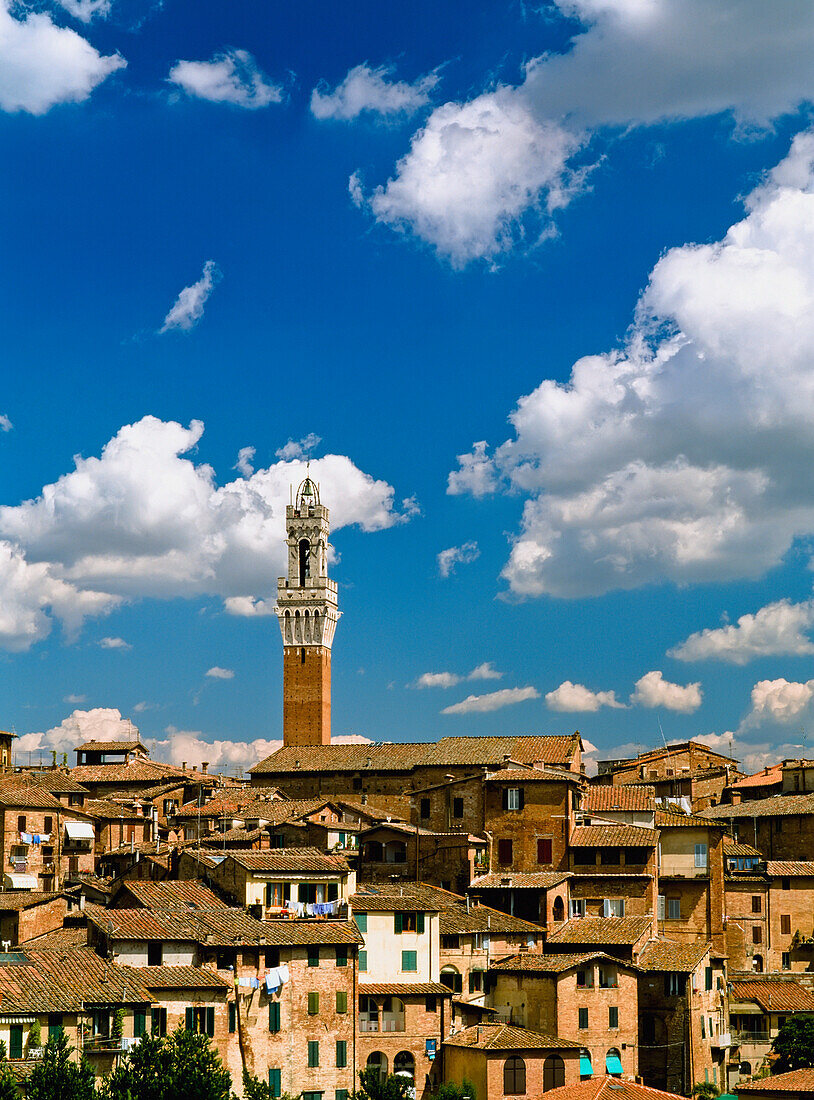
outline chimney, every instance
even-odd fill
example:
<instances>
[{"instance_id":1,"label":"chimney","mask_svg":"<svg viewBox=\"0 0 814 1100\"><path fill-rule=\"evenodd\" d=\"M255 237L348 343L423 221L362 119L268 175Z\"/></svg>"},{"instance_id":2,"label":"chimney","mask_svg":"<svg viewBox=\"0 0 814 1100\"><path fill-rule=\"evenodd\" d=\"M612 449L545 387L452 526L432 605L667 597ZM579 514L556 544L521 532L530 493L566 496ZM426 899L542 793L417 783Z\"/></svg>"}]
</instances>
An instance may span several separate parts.
<instances>
[{"instance_id":1,"label":"chimney","mask_svg":"<svg viewBox=\"0 0 814 1100\"><path fill-rule=\"evenodd\" d=\"M201 763L201 771L204 775L208 773L209 762L205 761Z\"/></svg>"},{"instance_id":2,"label":"chimney","mask_svg":"<svg viewBox=\"0 0 814 1100\"><path fill-rule=\"evenodd\" d=\"M183 771L186 771L186 766L187 762L185 761L183 761L181 766Z\"/></svg>"},{"instance_id":3,"label":"chimney","mask_svg":"<svg viewBox=\"0 0 814 1100\"><path fill-rule=\"evenodd\" d=\"M80 911L84 911L85 908L86 898L84 894L79 894L79 907Z\"/></svg>"}]
</instances>

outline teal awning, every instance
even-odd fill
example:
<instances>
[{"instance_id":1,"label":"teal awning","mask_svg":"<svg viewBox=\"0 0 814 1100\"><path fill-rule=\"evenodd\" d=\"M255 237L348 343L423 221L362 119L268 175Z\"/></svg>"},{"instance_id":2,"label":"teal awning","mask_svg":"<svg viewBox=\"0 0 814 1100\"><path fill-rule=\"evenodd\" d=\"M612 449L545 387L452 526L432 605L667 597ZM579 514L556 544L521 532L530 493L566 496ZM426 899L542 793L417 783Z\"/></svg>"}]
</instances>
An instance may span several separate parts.
<instances>
[{"instance_id":1,"label":"teal awning","mask_svg":"<svg viewBox=\"0 0 814 1100\"><path fill-rule=\"evenodd\" d=\"M582 1055L580 1058L580 1076L592 1076L592 1065L590 1056Z\"/></svg>"},{"instance_id":2,"label":"teal awning","mask_svg":"<svg viewBox=\"0 0 814 1100\"><path fill-rule=\"evenodd\" d=\"M605 1059L606 1065L606 1072L610 1075L620 1075L623 1073L623 1069L621 1061L618 1055L612 1054L607 1054Z\"/></svg>"}]
</instances>

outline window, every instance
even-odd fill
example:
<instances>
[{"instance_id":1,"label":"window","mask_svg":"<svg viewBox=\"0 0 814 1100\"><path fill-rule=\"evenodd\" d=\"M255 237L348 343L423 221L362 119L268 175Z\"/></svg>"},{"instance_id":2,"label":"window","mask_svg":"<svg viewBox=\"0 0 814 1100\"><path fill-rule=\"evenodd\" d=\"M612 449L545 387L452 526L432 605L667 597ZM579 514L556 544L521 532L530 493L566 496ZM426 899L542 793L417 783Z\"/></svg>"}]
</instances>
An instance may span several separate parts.
<instances>
[{"instance_id":1,"label":"window","mask_svg":"<svg viewBox=\"0 0 814 1100\"><path fill-rule=\"evenodd\" d=\"M657 900L657 920L665 920L665 912L666 900L664 895L658 895Z\"/></svg>"},{"instance_id":2,"label":"window","mask_svg":"<svg viewBox=\"0 0 814 1100\"><path fill-rule=\"evenodd\" d=\"M348 950L346 945L335 947L336 967L346 967L348 960Z\"/></svg>"},{"instance_id":3,"label":"window","mask_svg":"<svg viewBox=\"0 0 814 1100\"><path fill-rule=\"evenodd\" d=\"M229 1033L234 1033L237 1028L237 1010L236 1003L231 1000L228 1004L228 1029Z\"/></svg>"},{"instance_id":4,"label":"window","mask_svg":"<svg viewBox=\"0 0 814 1100\"><path fill-rule=\"evenodd\" d=\"M344 1089L336 1089L335 1092L335 1100L348 1100L349 1096L348 1090Z\"/></svg>"},{"instance_id":5,"label":"window","mask_svg":"<svg viewBox=\"0 0 814 1100\"><path fill-rule=\"evenodd\" d=\"M586 967L577 970L576 983L578 988L592 988L594 983L593 972L593 967Z\"/></svg>"},{"instance_id":6,"label":"window","mask_svg":"<svg viewBox=\"0 0 814 1100\"><path fill-rule=\"evenodd\" d=\"M460 950L460 938L458 935L446 934L441 936L441 947L447 950Z\"/></svg>"},{"instance_id":7,"label":"window","mask_svg":"<svg viewBox=\"0 0 814 1100\"><path fill-rule=\"evenodd\" d=\"M166 1008L160 1007L153 1007L151 1014L151 1034L155 1037L161 1037L166 1036L167 1030L167 1012Z\"/></svg>"},{"instance_id":8,"label":"window","mask_svg":"<svg viewBox=\"0 0 814 1100\"><path fill-rule=\"evenodd\" d=\"M790 952L782 952L781 957L781 969L786 970L791 970Z\"/></svg>"},{"instance_id":9,"label":"window","mask_svg":"<svg viewBox=\"0 0 814 1100\"><path fill-rule=\"evenodd\" d=\"M788 935L791 933L791 918L790 914L781 914L780 921L780 928L781 934Z\"/></svg>"},{"instance_id":10,"label":"window","mask_svg":"<svg viewBox=\"0 0 814 1100\"><path fill-rule=\"evenodd\" d=\"M604 865L620 865L620 850L617 848L605 848L600 850L600 863Z\"/></svg>"},{"instance_id":11,"label":"window","mask_svg":"<svg viewBox=\"0 0 814 1100\"><path fill-rule=\"evenodd\" d=\"M751 909L752 913L757 914L761 913L761 896L751 896Z\"/></svg>"},{"instance_id":12,"label":"window","mask_svg":"<svg viewBox=\"0 0 814 1100\"><path fill-rule=\"evenodd\" d=\"M462 993L462 977L454 967L446 967L441 970L440 977L440 982L446 986L453 993Z\"/></svg>"},{"instance_id":13,"label":"window","mask_svg":"<svg viewBox=\"0 0 814 1100\"><path fill-rule=\"evenodd\" d=\"M588 1010L587 1008L578 1008L578 1027L581 1029L587 1029L589 1025Z\"/></svg>"},{"instance_id":14,"label":"window","mask_svg":"<svg viewBox=\"0 0 814 1100\"><path fill-rule=\"evenodd\" d=\"M366 972L368 967L367 964L367 949L360 949L358 955L358 968L360 972Z\"/></svg>"},{"instance_id":15,"label":"window","mask_svg":"<svg viewBox=\"0 0 814 1100\"><path fill-rule=\"evenodd\" d=\"M311 1091L303 1091L301 1094L301 1100L323 1100L323 1090L315 1090Z\"/></svg>"},{"instance_id":16,"label":"window","mask_svg":"<svg viewBox=\"0 0 814 1100\"><path fill-rule=\"evenodd\" d=\"M612 1029L616 1029L619 1027L618 1006L609 1006L608 1013L608 1027Z\"/></svg>"},{"instance_id":17,"label":"window","mask_svg":"<svg viewBox=\"0 0 814 1100\"><path fill-rule=\"evenodd\" d=\"M147 953L147 966L161 966L163 959L163 946L161 941L148 942Z\"/></svg>"},{"instance_id":18,"label":"window","mask_svg":"<svg viewBox=\"0 0 814 1100\"><path fill-rule=\"evenodd\" d=\"M517 811L522 810L524 806L524 792L523 788L505 788L502 793L502 807L504 810Z\"/></svg>"},{"instance_id":19,"label":"window","mask_svg":"<svg viewBox=\"0 0 814 1100\"><path fill-rule=\"evenodd\" d=\"M763 972L763 956L760 954L754 954L752 962L752 968L754 972L761 973Z\"/></svg>"},{"instance_id":20,"label":"window","mask_svg":"<svg viewBox=\"0 0 814 1100\"><path fill-rule=\"evenodd\" d=\"M419 934L423 934L425 930L425 916L423 912L398 912L394 914L394 931L397 935L403 932L415 932Z\"/></svg>"},{"instance_id":21,"label":"window","mask_svg":"<svg viewBox=\"0 0 814 1100\"><path fill-rule=\"evenodd\" d=\"M498 839L498 863L501 865L511 865L513 861L513 845L511 839Z\"/></svg>"},{"instance_id":22,"label":"window","mask_svg":"<svg viewBox=\"0 0 814 1100\"><path fill-rule=\"evenodd\" d=\"M367 913L357 913L354 918L358 929L361 933L367 933Z\"/></svg>"},{"instance_id":23,"label":"window","mask_svg":"<svg viewBox=\"0 0 814 1100\"><path fill-rule=\"evenodd\" d=\"M420 799L420 816L422 820L426 820L430 818L431 805L430 800L427 796Z\"/></svg>"},{"instance_id":24,"label":"window","mask_svg":"<svg viewBox=\"0 0 814 1100\"><path fill-rule=\"evenodd\" d=\"M146 1032L146 1010L137 1008L133 1014L133 1030L135 1038L141 1038ZM49 1019L49 1034L50 1032L50 1017Z\"/></svg>"},{"instance_id":25,"label":"window","mask_svg":"<svg viewBox=\"0 0 814 1100\"><path fill-rule=\"evenodd\" d=\"M548 837L542 837L537 839L537 864L550 865L553 861L552 848L552 839Z\"/></svg>"},{"instance_id":26,"label":"window","mask_svg":"<svg viewBox=\"0 0 814 1100\"><path fill-rule=\"evenodd\" d=\"M713 988L713 972L711 966L707 966L705 969L705 990L710 992Z\"/></svg>"},{"instance_id":27,"label":"window","mask_svg":"<svg viewBox=\"0 0 814 1100\"><path fill-rule=\"evenodd\" d=\"M320 963L320 950L318 945L308 945L308 967L319 967Z\"/></svg>"},{"instance_id":28,"label":"window","mask_svg":"<svg viewBox=\"0 0 814 1100\"><path fill-rule=\"evenodd\" d=\"M337 1068L347 1068L347 1042L344 1040L338 1040L336 1043L336 1064Z\"/></svg>"},{"instance_id":29,"label":"window","mask_svg":"<svg viewBox=\"0 0 814 1100\"><path fill-rule=\"evenodd\" d=\"M625 913L625 899L604 899L603 904L602 913L603 917L624 917Z\"/></svg>"},{"instance_id":30,"label":"window","mask_svg":"<svg viewBox=\"0 0 814 1100\"><path fill-rule=\"evenodd\" d=\"M596 866L596 849L592 847L578 847L573 850L573 862L575 866Z\"/></svg>"},{"instance_id":31,"label":"window","mask_svg":"<svg viewBox=\"0 0 814 1100\"><path fill-rule=\"evenodd\" d=\"M309 1015L314 1016L319 1014L319 992L310 991L307 995L307 1010Z\"/></svg>"},{"instance_id":32,"label":"window","mask_svg":"<svg viewBox=\"0 0 814 1100\"><path fill-rule=\"evenodd\" d=\"M484 951L488 952L490 949L490 934L487 932L483 932L474 934L474 951Z\"/></svg>"},{"instance_id":33,"label":"window","mask_svg":"<svg viewBox=\"0 0 814 1100\"><path fill-rule=\"evenodd\" d=\"M53 820L52 816L44 816L43 823L43 832L50 835L53 831Z\"/></svg>"},{"instance_id":34,"label":"window","mask_svg":"<svg viewBox=\"0 0 814 1100\"><path fill-rule=\"evenodd\" d=\"M762 927L759 925L752 925L752 943L757 945L762 943Z\"/></svg>"},{"instance_id":35,"label":"window","mask_svg":"<svg viewBox=\"0 0 814 1100\"><path fill-rule=\"evenodd\" d=\"M790 878L781 878L781 890L790 890Z\"/></svg>"},{"instance_id":36,"label":"window","mask_svg":"<svg viewBox=\"0 0 814 1100\"><path fill-rule=\"evenodd\" d=\"M185 1011L185 1026L187 1030L197 1034L204 1034L210 1037L214 1037L215 1023L214 1006L188 1006Z\"/></svg>"},{"instance_id":37,"label":"window","mask_svg":"<svg viewBox=\"0 0 814 1100\"><path fill-rule=\"evenodd\" d=\"M48 1013L48 1039L56 1039L63 1028L63 1017L61 1013Z\"/></svg>"},{"instance_id":38,"label":"window","mask_svg":"<svg viewBox=\"0 0 814 1100\"><path fill-rule=\"evenodd\" d=\"M307 1064L309 1068L315 1068L319 1067L319 1041L308 1041L307 1048Z\"/></svg>"},{"instance_id":39,"label":"window","mask_svg":"<svg viewBox=\"0 0 814 1100\"><path fill-rule=\"evenodd\" d=\"M19 832L24 832L26 829L26 815L19 815L17 819L17 828Z\"/></svg>"},{"instance_id":40,"label":"window","mask_svg":"<svg viewBox=\"0 0 814 1100\"><path fill-rule=\"evenodd\" d=\"M526 1091L526 1068L524 1060L516 1055L507 1059L504 1065L504 1075L503 1090L505 1095L524 1095Z\"/></svg>"},{"instance_id":41,"label":"window","mask_svg":"<svg viewBox=\"0 0 814 1100\"><path fill-rule=\"evenodd\" d=\"M483 987L483 971L478 969L472 969L469 974L469 993L478 993L482 991Z\"/></svg>"},{"instance_id":42,"label":"window","mask_svg":"<svg viewBox=\"0 0 814 1100\"><path fill-rule=\"evenodd\" d=\"M607 966L599 966L599 984L600 988L616 988L618 984L618 975L615 967Z\"/></svg>"},{"instance_id":43,"label":"window","mask_svg":"<svg viewBox=\"0 0 814 1100\"><path fill-rule=\"evenodd\" d=\"M606 1052L605 1063L605 1071L609 1076L622 1077L623 1069L620 1052L617 1048L612 1048Z\"/></svg>"},{"instance_id":44,"label":"window","mask_svg":"<svg viewBox=\"0 0 814 1100\"><path fill-rule=\"evenodd\" d=\"M694 864L696 868L707 868L707 845L702 843L699 844L695 844L695 851Z\"/></svg>"},{"instance_id":45,"label":"window","mask_svg":"<svg viewBox=\"0 0 814 1100\"><path fill-rule=\"evenodd\" d=\"M563 1059L558 1055L551 1055L546 1058L543 1067L543 1090L548 1091L554 1088L560 1087L565 1084L565 1068Z\"/></svg>"},{"instance_id":46,"label":"window","mask_svg":"<svg viewBox=\"0 0 814 1100\"><path fill-rule=\"evenodd\" d=\"M405 972L417 972L417 953L415 950L409 951L402 951L401 960L401 970Z\"/></svg>"},{"instance_id":47,"label":"window","mask_svg":"<svg viewBox=\"0 0 814 1100\"><path fill-rule=\"evenodd\" d=\"M280 1002L273 1001L269 1003L269 1032L278 1034L281 1030L281 1009Z\"/></svg>"},{"instance_id":48,"label":"window","mask_svg":"<svg viewBox=\"0 0 814 1100\"><path fill-rule=\"evenodd\" d=\"M666 898L666 918L672 920L677 920L681 919L680 898Z\"/></svg>"},{"instance_id":49,"label":"window","mask_svg":"<svg viewBox=\"0 0 814 1100\"><path fill-rule=\"evenodd\" d=\"M433 995L429 995L425 997L425 1011L433 1013L437 1011L437 998Z\"/></svg>"},{"instance_id":50,"label":"window","mask_svg":"<svg viewBox=\"0 0 814 1100\"><path fill-rule=\"evenodd\" d=\"M273 1100L277 1100L282 1096L281 1081L281 1068L269 1068L269 1091Z\"/></svg>"},{"instance_id":51,"label":"window","mask_svg":"<svg viewBox=\"0 0 814 1100\"><path fill-rule=\"evenodd\" d=\"M700 1018L701 1038L704 1039L706 1038L706 1034L705 1019L703 1015Z\"/></svg>"},{"instance_id":52,"label":"window","mask_svg":"<svg viewBox=\"0 0 814 1100\"><path fill-rule=\"evenodd\" d=\"M464 818L464 801L462 797L453 797L452 812L452 817L458 819Z\"/></svg>"},{"instance_id":53,"label":"window","mask_svg":"<svg viewBox=\"0 0 814 1100\"><path fill-rule=\"evenodd\" d=\"M666 973L664 976L664 991L666 996L683 996L686 988L686 975L682 973Z\"/></svg>"},{"instance_id":54,"label":"window","mask_svg":"<svg viewBox=\"0 0 814 1100\"><path fill-rule=\"evenodd\" d=\"M18 1025L12 1024L10 1027L9 1058L15 1060L22 1059L23 1053L23 1025Z\"/></svg>"},{"instance_id":55,"label":"window","mask_svg":"<svg viewBox=\"0 0 814 1100\"><path fill-rule=\"evenodd\" d=\"M581 917L585 917L585 904L584 899L572 899L570 901L570 912L572 918Z\"/></svg>"}]
</instances>

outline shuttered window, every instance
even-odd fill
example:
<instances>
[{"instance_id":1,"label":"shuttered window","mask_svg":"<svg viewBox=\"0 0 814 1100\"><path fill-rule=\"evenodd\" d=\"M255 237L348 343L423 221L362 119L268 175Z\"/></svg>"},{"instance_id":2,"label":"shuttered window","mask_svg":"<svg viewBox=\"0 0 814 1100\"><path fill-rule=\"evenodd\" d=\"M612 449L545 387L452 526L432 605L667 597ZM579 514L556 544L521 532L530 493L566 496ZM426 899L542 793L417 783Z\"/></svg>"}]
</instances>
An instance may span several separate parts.
<instances>
[{"instance_id":1,"label":"shuttered window","mask_svg":"<svg viewBox=\"0 0 814 1100\"><path fill-rule=\"evenodd\" d=\"M339 1014L343 1014L347 1012L347 992L339 990L336 993L336 1012Z\"/></svg>"},{"instance_id":2,"label":"shuttered window","mask_svg":"<svg viewBox=\"0 0 814 1100\"><path fill-rule=\"evenodd\" d=\"M269 1090L273 1100L278 1100L281 1096L282 1092L281 1085L281 1068L269 1068Z\"/></svg>"},{"instance_id":3,"label":"shuttered window","mask_svg":"<svg viewBox=\"0 0 814 1100\"><path fill-rule=\"evenodd\" d=\"M307 1063L309 1068L315 1068L319 1067L319 1041L308 1041L308 1046Z\"/></svg>"},{"instance_id":4,"label":"shuttered window","mask_svg":"<svg viewBox=\"0 0 814 1100\"><path fill-rule=\"evenodd\" d=\"M319 1014L319 992L309 992L307 1001L308 1007L308 1014L312 1016Z\"/></svg>"},{"instance_id":5,"label":"shuttered window","mask_svg":"<svg viewBox=\"0 0 814 1100\"><path fill-rule=\"evenodd\" d=\"M337 1068L346 1068L347 1064L347 1042L344 1040L340 1040L336 1042L336 1064Z\"/></svg>"},{"instance_id":6,"label":"shuttered window","mask_svg":"<svg viewBox=\"0 0 814 1100\"><path fill-rule=\"evenodd\" d=\"M269 1002L269 1031L273 1033L279 1033L281 1029L281 1016L280 1003L275 1001Z\"/></svg>"}]
</instances>

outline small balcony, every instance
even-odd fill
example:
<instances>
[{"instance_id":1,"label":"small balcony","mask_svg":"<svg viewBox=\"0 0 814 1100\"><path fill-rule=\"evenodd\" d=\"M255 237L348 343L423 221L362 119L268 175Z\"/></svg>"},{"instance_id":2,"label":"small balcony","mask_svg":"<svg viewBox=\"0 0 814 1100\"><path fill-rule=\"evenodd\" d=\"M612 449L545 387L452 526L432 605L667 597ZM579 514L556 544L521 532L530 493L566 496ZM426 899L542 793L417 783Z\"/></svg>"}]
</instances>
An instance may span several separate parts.
<instances>
[{"instance_id":1,"label":"small balcony","mask_svg":"<svg viewBox=\"0 0 814 1100\"><path fill-rule=\"evenodd\" d=\"M772 1036L770 1032L766 1031L736 1031L732 1033L731 1037L735 1045L762 1044L769 1044L772 1040Z\"/></svg>"},{"instance_id":2,"label":"small balcony","mask_svg":"<svg viewBox=\"0 0 814 1100\"><path fill-rule=\"evenodd\" d=\"M712 1038L711 1045L714 1048L728 1048L732 1046L732 1034L729 1032L722 1032L717 1036Z\"/></svg>"},{"instance_id":3,"label":"small balcony","mask_svg":"<svg viewBox=\"0 0 814 1100\"><path fill-rule=\"evenodd\" d=\"M87 1037L83 1046L83 1054L117 1054L127 1052L139 1042L139 1038L127 1037L113 1038L100 1035Z\"/></svg>"}]
</instances>

